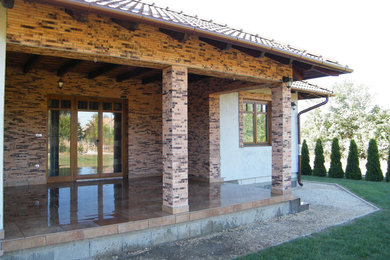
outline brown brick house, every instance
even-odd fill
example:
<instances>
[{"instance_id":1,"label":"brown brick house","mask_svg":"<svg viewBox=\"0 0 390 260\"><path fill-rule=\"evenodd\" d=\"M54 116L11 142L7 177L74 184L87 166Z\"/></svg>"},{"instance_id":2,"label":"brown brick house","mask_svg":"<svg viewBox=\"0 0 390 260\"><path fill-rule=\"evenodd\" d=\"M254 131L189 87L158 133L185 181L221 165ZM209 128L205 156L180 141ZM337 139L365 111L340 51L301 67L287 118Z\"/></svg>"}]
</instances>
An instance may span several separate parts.
<instances>
[{"instance_id":1,"label":"brown brick house","mask_svg":"<svg viewBox=\"0 0 390 260\"><path fill-rule=\"evenodd\" d=\"M144 177L156 177L162 179L161 201L163 211L174 215L189 212L188 178L212 184L233 180L243 182L270 182L272 194L291 196L292 174L297 172L298 147L297 143L296 110L291 104L301 99L327 96L331 93L304 84L291 86L291 82L352 72L349 68L315 54L218 24L137 1L106 1L64 0L42 1L2 0L0 8L0 92L2 96L0 106L4 114L0 135L3 139L0 156L3 163L0 186L10 188L114 178L124 178L134 183ZM3 212L4 199L1 203L1 216L0 229L4 231Z\"/></svg>"}]
</instances>

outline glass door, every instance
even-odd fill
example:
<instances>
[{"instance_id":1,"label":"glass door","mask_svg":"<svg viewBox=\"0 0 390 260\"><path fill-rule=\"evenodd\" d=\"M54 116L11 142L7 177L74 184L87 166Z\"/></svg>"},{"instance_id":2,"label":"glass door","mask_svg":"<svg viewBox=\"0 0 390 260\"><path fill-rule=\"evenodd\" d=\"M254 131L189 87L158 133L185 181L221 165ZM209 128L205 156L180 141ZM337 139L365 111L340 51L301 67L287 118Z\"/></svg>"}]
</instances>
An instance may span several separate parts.
<instances>
[{"instance_id":1,"label":"glass door","mask_svg":"<svg viewBox=\"0 0 390 260\"><path fill-rule=\"evenodd\" d=\"M49 99L48 122L48 182L73 180L78 179L91 179L122 176L123 170L123 102L119 100L105 100L82 98L57 98L53 99Z\"/></svg>"},{"instance_id":2,"label":"glass door","mask_svg":"<svg viewBox=\"0 0 390 260\"><path fill-rule=\"evenodd\" d=\"M51 179L55 181L67 181L72 179L71 172L71 122L71 107L72 103L70 99L50 99L48 106L48 159L47 163L48 175L48 179Z\"/></svg>"}]
</instances>

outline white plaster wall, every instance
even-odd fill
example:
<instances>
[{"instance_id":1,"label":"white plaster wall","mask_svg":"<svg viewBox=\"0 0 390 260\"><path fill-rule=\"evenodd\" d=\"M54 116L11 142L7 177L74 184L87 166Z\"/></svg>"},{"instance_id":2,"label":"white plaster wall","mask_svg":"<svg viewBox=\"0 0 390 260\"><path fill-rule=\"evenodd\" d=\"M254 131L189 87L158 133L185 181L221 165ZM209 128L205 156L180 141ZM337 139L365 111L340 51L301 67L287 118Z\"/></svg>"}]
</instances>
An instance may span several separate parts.
<instances>
[{"instance_id":1,"label":"white plaster wall","mask_svg":"<svg viewBox=\"0 0 390 260\"><path fill-rule=\"evenodd\" d=\"M6 46L6 10L0 3L0 234L3 229L3 153L4 145L3 147L4 121L4 102L5 80Z\"/></svg>"},{"instance_id":2,"label":"white plaster wall","mask_svg":"<svg viewBox=\"0 0 390 260\"><path fill-rule=\"evenodd\" d=\"M239 147L239 122L238 93L232 93L226 94L220 96L220 145L221 167L221 176L226 181L237 180L241 180L241 183L262 182L271 182L272 170L272 146L243 147ZM298 142L298 127L297 120L298 108L297 93L292 93L292 100L297 106L292 112L291 124L292 126L292 163L291 167L292 173L292 180L297 180L299 147Z\"/></svg>"},{"instance_id":3,"label":"white plaster wall","mask_svg":"<svg viewBox=\"0 0 390 260\"><path fill-rule=\"evenodd\" d=\"M292 163L291 167L292 175L292 180L296 180L297 179L298 167L299 144L298 143L298 124L297 120L298 110L298 98L297 93L292 93L292 95L291 99L296 105L295 109L292 112L291 122L292 130L291 134L292 134L292 140L291 149L292 147L291 153Z\"/></svg>"},{"instance_id":4,"label":"white plaster wall","mask_svg":"<svg viewBox=\"0 0 390 260\"><path fill-rule=\"evenodd\" d=\"M239 124L238 93L231 93L229 94L224 94L220 96L220 146L221 168L221 176L226 181L234 180L251 179L247 182L271 182L272 168L272 146L242 147L244 148L239 147Z\"/></svg>"}]
</instances>

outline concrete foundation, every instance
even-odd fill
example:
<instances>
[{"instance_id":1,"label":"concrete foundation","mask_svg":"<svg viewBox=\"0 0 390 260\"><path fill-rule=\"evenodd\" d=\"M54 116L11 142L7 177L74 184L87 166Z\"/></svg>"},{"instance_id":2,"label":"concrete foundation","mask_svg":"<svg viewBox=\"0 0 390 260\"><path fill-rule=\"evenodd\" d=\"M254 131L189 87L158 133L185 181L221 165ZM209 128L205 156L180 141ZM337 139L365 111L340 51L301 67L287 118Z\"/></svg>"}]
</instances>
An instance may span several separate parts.
<instances>
[{"instance_id":1,"label":"concrete foundation","mask_svg":"<svg viewBox=\"0 0 390 260\"><path fill-rule=\"evenodd\" d=\"M134 232L130 232L121 234L77 241L49 246L10 252L4 255L2 259L38 259L42 260L47 259L82 259L94 257L102 257L111 255L123 251L135 250L160 244L209 234L259 221L267 220L271 218L299 212L300 199L294 199L289 201L264 207L254 208L229 214L221 215L194 221L171 225Z\"/></svg>"}]
</instances>

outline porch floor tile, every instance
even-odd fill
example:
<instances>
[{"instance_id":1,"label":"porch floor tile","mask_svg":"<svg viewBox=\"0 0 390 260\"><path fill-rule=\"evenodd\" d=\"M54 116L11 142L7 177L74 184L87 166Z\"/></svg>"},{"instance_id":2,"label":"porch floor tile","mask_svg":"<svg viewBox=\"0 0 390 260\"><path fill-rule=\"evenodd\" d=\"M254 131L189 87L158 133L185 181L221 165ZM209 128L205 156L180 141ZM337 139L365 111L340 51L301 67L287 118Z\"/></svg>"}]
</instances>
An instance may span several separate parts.
<instances>
[{"instance_id":1,"label":"porch floor tile","mask_svg":"<svg viewBox=\"0 0 390 260\"><path fill-rule=\"evenodd\" d=\"M170 215L162 211L162 181L160 176L148 178L125 180L106 180L26 186L22 187L6 187L4 193L4 216L5 236L6 240L28 237L52 233L90 228L115 224L163 217ZM242 204L255 201L266 200L271 198L270 188L260 184L253 184L241 185L230 182L209 184L190 180L189 189L189 204L190 212Z\"/></svg>"}]
</instances>

